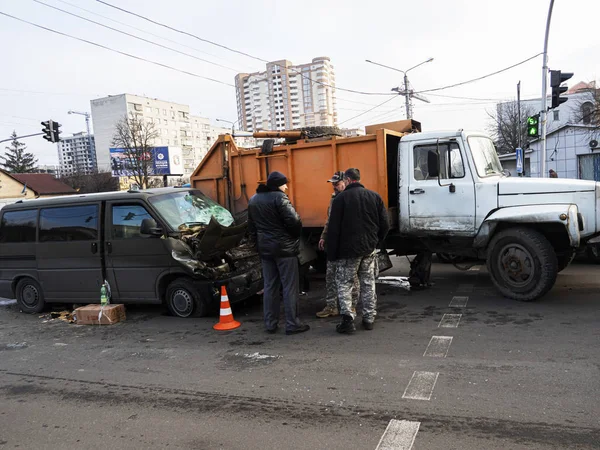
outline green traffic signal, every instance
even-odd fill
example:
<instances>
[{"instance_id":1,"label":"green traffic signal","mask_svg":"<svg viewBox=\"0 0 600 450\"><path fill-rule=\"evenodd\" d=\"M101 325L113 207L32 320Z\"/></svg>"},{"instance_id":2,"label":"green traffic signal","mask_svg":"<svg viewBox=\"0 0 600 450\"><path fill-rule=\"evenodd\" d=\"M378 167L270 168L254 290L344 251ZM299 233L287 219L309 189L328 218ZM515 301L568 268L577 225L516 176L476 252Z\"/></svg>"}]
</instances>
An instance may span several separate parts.
<instances>
[{"instance_id":1,"label":"green traffic signal","mask_svg":"<svg viewBox=\"0 0 600 450\"><path fill-rule=\"evenodd\" d=\"M534 115L536 116L532 116L528 117L526 122L527 126L527 134L528 136L537 137L539 134L539 115Z\"/></svg>"}]
</instances>

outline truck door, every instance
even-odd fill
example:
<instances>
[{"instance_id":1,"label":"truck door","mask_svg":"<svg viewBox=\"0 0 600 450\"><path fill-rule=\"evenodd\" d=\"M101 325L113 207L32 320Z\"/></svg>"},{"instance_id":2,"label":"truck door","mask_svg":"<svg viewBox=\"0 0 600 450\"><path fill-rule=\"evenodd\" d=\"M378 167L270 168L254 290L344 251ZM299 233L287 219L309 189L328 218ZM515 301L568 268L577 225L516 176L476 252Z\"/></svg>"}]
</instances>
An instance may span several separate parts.
<instances>
[{"instance_id":1,"label":"truck door","mask_svg":"<svg viewBox=\"0 0 600 450\"><path fill-rule=\"evenodd\" d=\"M115 281L115 286L111 286L113 297L119 301L134 302L145 302L158 301L156 290L156 283L160 274L169 271L172 261L171 253L165 247L163 239L154 236L142 235L140 231L142 220L146 218L152 218L160 223L157 218L152 216L144 202L120 201L106 202L105 253L106 251L107 270Z\"/></svg>"},{"instance_id":2,"label":"truck door","mask_svg":"<svg viewBox=\"0 0 600 450\"><path fill-rule=\"evenodd\" d=\"M464 151L456 140L443 142L415 143L412 149L412 175L409 182L409 226L412 233L419 234L431 234L465 236L472 236L475 232L475 195L473 179L468 166Z\"/></svg>"},{"instance_id":3,"label":"truck door","mask_svg":"<svg viewBox=\"0 0 600 450\"><path fill-rule=\"evenodd\" d=\"M51 300L75 300L83 302L100 302L100 289L103 279L100 240L101 234L99 229L100 221L100 202L81 204L70 204L65 206L41 208L39 219L39 240L36 257L39 277L46 299Z\"/></svg>"}]
</instances>

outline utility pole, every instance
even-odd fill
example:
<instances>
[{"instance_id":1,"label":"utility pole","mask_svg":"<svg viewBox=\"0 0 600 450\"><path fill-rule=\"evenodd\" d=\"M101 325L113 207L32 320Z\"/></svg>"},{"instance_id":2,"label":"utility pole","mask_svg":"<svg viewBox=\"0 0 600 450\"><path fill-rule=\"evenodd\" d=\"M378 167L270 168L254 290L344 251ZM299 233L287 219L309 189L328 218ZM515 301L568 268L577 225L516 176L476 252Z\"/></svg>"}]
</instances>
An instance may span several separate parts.
<instances>
[{"instance_id":1,"label":"utility pole","mask_svg":"<svg viewBox=\"0 0 600 450\"><path fill-rule=\"evenodd\" d=\"M422 96L413 92L409 86L409 82L407 74L410 70L414 69L426 63L433 61L433 57L428 59L410 68L405 71L369 60L366 60L366 62L383 67L399 72L403 73L404 77L404 86L403 90L398 87L391 90L396 92L400 95L405 95L405 101L406 115L407 119L412 119L412 99L413 97L424 102L429 103L429 100Z\"/></svg>"},{"instance_id":2,"label":"utility pole","mask_svg":"<svg viewBox=\"0 0 600 450\"><path fill-rule=\"evenodd\" d=\"M522 134L521 130L522 130L521 114L520 93L520 88L521 82L519 81L517 85L517 95L518 117L518 147L522 149Z\"/></svg>"},{"instance_id":3,"label":"utility pole","mask_svg":"<svg viewBox=\"0 0 600 450\"><path fill-rule=\"evenodd\" d=\"M70 110L67 114L74 114L83 115L85 118L87 131L88 149L89 147L90 156L92 159L95 170L96 168L97 162L95 152L93 152L92 142L89 123L90 115L88 112L82 112Z\"/></svg>"},{"instance_id":4,"label":"utility pole","mask_svg":"<svg viewBox=\"0 0 600 450\"><path fill-rule=\"evenodd\" d=\"M554 0L550 0L549 10L548 12L544 43L542 77L542 106L540 114L541 130L541 143L540 166L541 177L548 177L546 170L546 142L547 120L547 85L548 63L548 55L547 51L548 47L549 31L550 26Z\"/></svg>"}]
</instances>

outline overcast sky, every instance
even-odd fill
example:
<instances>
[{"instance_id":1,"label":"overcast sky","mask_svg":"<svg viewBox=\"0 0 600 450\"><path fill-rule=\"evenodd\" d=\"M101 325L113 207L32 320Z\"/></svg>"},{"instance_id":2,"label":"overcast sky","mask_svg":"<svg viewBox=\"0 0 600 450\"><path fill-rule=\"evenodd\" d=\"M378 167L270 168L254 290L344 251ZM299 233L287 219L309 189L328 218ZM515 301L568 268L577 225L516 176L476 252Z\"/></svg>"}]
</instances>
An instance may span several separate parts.
<instances>
[{"instance_id":1,"label":"overcast sky","mask_svg":"<svg viewBox=\"0 0 600 450\"><path fill-rule=\"evenodd\" d=\"M49 8L32 0L0 0L0 12L163 64L232 85L236 71L265 70L263 60L285 59L302 64L317 56L329 56L336 69L337 87L383 94L401 83L402 74L364 62L368 59L405 70L429 58L434 60L409 72L411 83L417 91L450 85L500 70L542 52L549 0L523 0L485 1L480 0L362 1L305 0L301 1L111 0L107 2L258 58L250 58L169 30L92 0L44 0L40 1L227 67L223 68L166 50ZM127 92L191 105L191 114L236 121L235 88L141 61L43 30L0 15L0 40L3 49L0 76L0 137L7 138L13 130L22 135L41 131L41 120L53 119L62 123L63 136L85 130L84 117L66 114L68 110L90 111L90 99ZM521 81L523 98L540 97L542 61L540 57L501 74L463 86L425 94L431 104L415 101L414 118L422 122L424 130L447 129L485 129L489 124L487 113L497 101L516 98L516 82ZM575 73L568 85L600 78L600 37L596 25L600 12L599 0L557 0L554 7L549 44L549 67ZM352 118L389 98L381 95L361 95L337 90L338 115L343 126L354 127L404 118L404 99L397 96L385 105L359 117ZM23 140L43 164L57 164L57 149L39 136Z\"/></svg>"}]
</instances>

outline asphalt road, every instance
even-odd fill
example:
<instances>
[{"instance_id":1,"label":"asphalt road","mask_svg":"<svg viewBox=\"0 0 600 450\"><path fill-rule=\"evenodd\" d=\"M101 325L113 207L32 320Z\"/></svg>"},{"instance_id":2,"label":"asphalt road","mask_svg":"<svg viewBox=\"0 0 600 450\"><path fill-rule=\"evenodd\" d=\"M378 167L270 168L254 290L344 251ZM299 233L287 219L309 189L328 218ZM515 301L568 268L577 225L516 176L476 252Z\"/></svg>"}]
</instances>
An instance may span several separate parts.
<instances>
[{"instance_id":1,"label":"asphalt road","mask_svg":"<svg viewBox=\"0 0 600 450\"><path fill-rule=\"evenodd\" d=\"M517 449L600 449L600 267L578 263L561 273L555 288L537 303L518 303L497 295L485 270L459 271L451 266L434 264L433 287L424 291L405 292L393 287L379 288L379 313L374 331L359 330L352 336L338 335L334 330L337 319L316 319L313 314L322 308L323 281L314 281L310 295L302 298L302 315L312 328L308 333L294 336L264 334L259 303L234 306L235 317L244 325L229 334L213 331L214 318L184 320L168 317L159 307L128 307L128 321L112 326L84 326L22 314L13 306L0 306L0 448L51 449L130 449L153 448L198 449L377 449ZM406 274L406 259L394 257L395 267L389 274Z\"/></svg>"}]
</instances>

